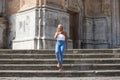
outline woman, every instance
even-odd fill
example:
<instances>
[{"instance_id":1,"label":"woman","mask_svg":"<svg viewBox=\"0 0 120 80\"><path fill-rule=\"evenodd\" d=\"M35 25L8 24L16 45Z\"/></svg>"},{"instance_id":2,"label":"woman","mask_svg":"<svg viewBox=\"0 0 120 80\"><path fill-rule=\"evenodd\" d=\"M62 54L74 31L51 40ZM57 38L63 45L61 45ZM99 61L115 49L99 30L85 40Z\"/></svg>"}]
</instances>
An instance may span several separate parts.
<instances>
[{"instance_id":1,"label":"woman","mask_svg":"<svg viewBox=\"0 0 120 80\"><path fill-rule=\"evenodd\" d=\"M55 39L57 39L55 50L57 62L58 62L57 66L59 69L60 72L62 70L63 58L65 48L67 48L67 35L65 31L64 32L63 27L60 23L57 28L57 30L54 36Z\"/></svg>"}]
</instances>

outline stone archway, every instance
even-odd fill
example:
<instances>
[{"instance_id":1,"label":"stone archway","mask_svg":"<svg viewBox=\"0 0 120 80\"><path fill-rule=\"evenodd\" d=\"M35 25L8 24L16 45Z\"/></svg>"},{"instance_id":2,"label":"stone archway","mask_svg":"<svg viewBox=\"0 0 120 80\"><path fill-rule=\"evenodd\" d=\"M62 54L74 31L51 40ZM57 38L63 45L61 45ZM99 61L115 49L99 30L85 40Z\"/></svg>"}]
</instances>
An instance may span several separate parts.
<instances>
[{"instance_id":1,"label":"stone archway","mask_svg":"<svg viewBox=\"0 0 120 80\"><path fill-rule=\"evenodd\" d=\"M75 49L79 48L79 27L78 29L79 25L78 26L79 22L79 13L71 12L69 12L69 19L70 25L69 23L70 27L70 39L72 40L73 44L73 48Z\"/></svg>"},{"instance_id":2,"label":"stone archway","mask_svg":"<svg viewBox=\"0 0 120 80\"><path fill-rule=\"evenodd\" d=\"M4 18L0 18L0 49L2 49L6 48L7 41L6 30L6 20Z\"/></svg>"},{"instance_id":3,"label":"stone archway","mask_svg":"<svg viewBox=\"0 0 120 80\"><path fill-rule=\"evenodd\" d=\"M69 32L70 30L70 39L72 40L73 44L73 48L76 49L81 48L79 47L80 45L79 46L80 41L79 43L80 37L79 32L80 34L80 30L79 26L80 28L79 24L80 20L79 19L80 8L78 2L80 1L76 0L67 0L67 8L69 15L69 26L70 24L69 28L70 26Z\"/></svg>"}]
</instances>

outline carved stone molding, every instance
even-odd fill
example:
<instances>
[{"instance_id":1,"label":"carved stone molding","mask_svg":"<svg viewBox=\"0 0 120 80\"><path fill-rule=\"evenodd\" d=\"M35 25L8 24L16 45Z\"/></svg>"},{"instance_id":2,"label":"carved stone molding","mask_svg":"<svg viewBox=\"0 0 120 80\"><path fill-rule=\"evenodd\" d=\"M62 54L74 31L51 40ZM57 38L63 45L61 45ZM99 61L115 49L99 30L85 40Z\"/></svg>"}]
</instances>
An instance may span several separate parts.
<instances>
[{"instance_id":1,"label":"carved stone molding","mask_svg":"<svg viewBox=\"0 0 120 80\"><path fill-rule=\"evenodd\" d=\"M2 49L6 47L6 20L4 18L0 18L0 49Z\"/></svg>"},{"instance_id":2,"label":"carved stone molding","mask_svg":"<svg viewBox=\"0 0 120 80\"><path fill-rule=\"evenodd\" d=\"M102 0L102 10L104 15L109 15L107 16L111 15L111 0Z\"/></svg>"},{"instance_id":3,"label":"carved stone molding","mask_svg":"<svg viewBox=\"0 0 120 80\"><path fill-rule=\"evenodd\" d=\"M80 8L79 4L79 0L65 0L65 4L67 9L74 12L79 12L80 11L79 6Z\"/></svg>"}]
</instances>

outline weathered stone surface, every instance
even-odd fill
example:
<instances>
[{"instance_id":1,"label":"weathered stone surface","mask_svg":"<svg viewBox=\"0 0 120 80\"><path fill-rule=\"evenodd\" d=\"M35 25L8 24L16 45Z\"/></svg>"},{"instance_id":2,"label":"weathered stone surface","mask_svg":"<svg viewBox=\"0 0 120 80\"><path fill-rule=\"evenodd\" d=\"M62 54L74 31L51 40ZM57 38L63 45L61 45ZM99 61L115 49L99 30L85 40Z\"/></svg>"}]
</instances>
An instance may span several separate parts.
<instances>
[{"instance_id":1,"label":"weathered stone surface","mask_svg":"<svg viewBox=\"0 0 120 80\"><path fill-rule=\"evenodd\" d=\"M8 14L12 14L17 13L17 12L22 10L26 10L30 8L35 7L37 4L37 0L9 0L11 1L8 0L7 3L7 12Z\"/></svg>"},{"instance_id":2,"label":"weathered stone surface","mask_svg":"<svg viewBox=\"0 0 120 80\"><path fill-rule=\"evenodd\" d=\"M0 0L0 16L6 15L4 14L5 10L5 0Z\"/></svg>"},{"instance_id":3,"label":"weathered stone surface","mask_svg":"<svg viewBox=\"0 0 120 80\"><path fill-rule=\"evenodd\" d=\"M68 0L66 1L67 3L67 7L66 8L71 11L78 12L79 12L79 7L80 9L79 5L82 3L77 3L81 0L77 1L79 0Z\"/></svg>"},{"instance_id":4,"label":"weathered stone surface","mask_svg":"<svg viewBox=\"0 0 120 80\"><path fill-rule=\"evenodd\" d=\"M84 13L86 18L88 18L83 21L86 24L82 25L85 27L83 27L83 31L84 37L82 37L83 39L83 44L85 41L90 42L92 42L89 39L90 36L94 41L93 42L93 44L90 43L90 47L89 48L93 46L95 47L93 48L112 48L118 45L119 45L119 39L120 41L119 34L119 18L115 16L119 16L119 11L118 13L119 9L118 2L117 0L114 1L110 0L86 0L84 4L85 8L85 12ZM85 44L82 45L86 45L88 44L89 46L89 43ZM96 42L96 38L97 40L97 45ZM87 48L86 46L85 48Z\"/></svg>"},{"instance_id":5,"label":"weathered stone surface","mask_svg":"<svg viewBox=\"0 0 120 80\"><path fill-rule=\"evenodd\" d=\"M63 8L63 5L65 1L63 0L46 0L46 5L47 5L55 7Z\"/></svg>"},{"instance_id":6,"label":"weathered stone surface","mask_svg":"<svg viewBox=\"0 0 120 80\"><path fill-rule=\"evenodd\" d=\"M46 27L45 31L45 35L47 35L44 37L51 39L53 39L54 34L56 30L58 24L62 24L64 26L64 30L68 33L67 34L69 38L69 14L65 13L67 12L59 11L58 9L58 11L50 9L47 9L44 14L45 14L44 18L46 19L44 19L45 25L44 27Z\"/></svg>"},{"instance_id":7,"label":"weathered stone surface","mask_svg":"<svg viewBox=\"0 0 120 80\"><path fill-rule=\"evenodd\" d=\"M8 14L12 14L17 13L20 9L20 0L9 0L11 1L8 0L7 3L7 12Z\"/></svg>"},{"instance_id":8,"label":"weathered stone surface","mask_svg":"<svg viewBox=\"0 0 120 80\"><path fill-rule=\"evenodd\" d=\"M0 49L6 48L7 41L6 28L6 20L4 18L0 18Z\"/></svg>"},{"instance_id":9,"label":"weathered stone surface","mask_svg":"<svg viewBox=\"0 0 120 80\"><path fill-rule=\"evenodd\" d=\"M48 50L0 50L0 79L2 80L7 79L12 80L16 79L17 80L22 79L26 79L26 80L30 78L35 80L38 79L53 79L58 78L58 80L59 80L60 77L62 80L70 78L73 79L85 79L84 77L88 78L91 77L90 79L94 80L94 78L99 80L101 78L102 80L106 79L110 80L109 79L113 80L118 78L119 80L120 70L120 58L119 49L95 49L80 50L76 49L77 50L70 49L72 50L66 50L64 56L63 71L59 72L56 66L57 62L55 58L55 50L50 50L46 49ZM31 78L32 77L34 78Z\"/></svg>"},{"instance_id":10,"label":"weathered stone surface","mask_svg":"<svg viewBox=\"0 0 120 80\"><path fill-rule=\"evenodd\" d=\"M34 13L36 13L34 9L32 10L31 10L23 12L16 14L16 22L15 20L16 26L15 24L16 28L16 32L15 30L16 34L16 36L14 41L13 42L13 49L35 49L34 43L36 43L34 41L35 37L36 21L35 23L36 19L36 14Z\"/></svg>"},{"instance_id":11,"label":"weathered stone surface","mask_svg":"<svg viewBox=\"0 0 120 80\"><path fill-rule=\"evenodd\" d=\"M40 19L38 18L39 19L39 23L35 23L36 19L35 17L37 16L36 11L32 10L33 11L27 11L16 14L16 37L14 41L13 42L13 49L35 49L39 46L39 48L44 49L54 49L55 47L55 42L56 42L54 38L54 35L58 24L63 24L64 28L64 29L67 33L67 34L69 38L69 15L63 11L59 11L59 10L57 11L53 9L54 10L50 9L44 9L40 11L41 12L37 14L42 16L41 17ZM69 48L72 48L72 44L70 40L69 43ZM38 36L39 41L34 39L37 38ZM37 27L36 25L39 24L38 26L40 27ZM40 32L40 36L39 34ZM39 35L36 35L37 34ZM42 39L39 39L40 38ZM37 45L38 43L38 46Z\"/></svg>"},{"instance_id":12,"label":"weathered stone surface","mask_svg":"<svg viewBox=\"0 0 120 80\"><path fill-rule=\"evenodd\" d=\"M21 77L3 77L1 78L0 79L1 80L120 80L120 77L80 77L74 78L76 77L69 77L71 78L67 77L62 78L54 77L48 77L50 78L42 77L43 78L37 77L32 78L34 77L27 78Z\"/></svg>"},{"instance_id":13,"label":"weathered stone surface","mask_svg":"<svg viewBox=\"0 0 120 80\"><path fill-rule=\"evenodd\" d=\"M20 0L20 10L25 10L36 6L37 4L37 0Z\"/></svg>"},{"instance_id":14,"label":"weathered stone surface","mask_svg":"<svg viewBox=\"0 0 120 80\"><path fill-rule=\"evenodd\" d=\"M37 49L44 48L53 48L55 43L55 41L53 38L54 33L56 29L56 25L60 23L64 25L65 29L65 30L68 34L69 37L76 37L74 38L70 38L73 39L69 42L74 43L73 45L71 43L71 46L78 46L77 48L113 48L120 45L120 30L119 25L120 27L120 21L119 17L120 15L119 11L120 5L119 7L120 1L118 0L28 0L8 0L6 3L7 6L6 9L8 15L9 21L8 38L8 46L10 49L12 45L12 41L14 38L17 39L28 37L33 37L36 39L34 41L29 43L35 43L30 46L32 46L35 44ZM34 15L34 19L31 21L36 23L29 23L29 20L25 19L26 18L31 18L33 17L29 15ZM4 4L0 5L0 12L5 12ZM25 13L31 11L31 9L36 9L28 15L28 14ZM30 29L32 30L29 30L29 26L35 26ZM71 31L71 24L74 26ZM18 17L19 13L23 15ZM20 29L16 28L21 25ZM47 44L49 43L51 45L46 45L47 42ZM22 21L19 22L19 20L22 20ZM20 17L24 17L22 18L20 19ZM34 36L32 35L34 32ZM0 0L1 1L3 1L4 0Z\"/></svg>"},{"instance_id":15,"label":"weathered stone surface","mask_svg":"<svg viewBox=\"0 0 120 80\"><path fill-rule=\"evenodd\" d=\"M108 27L111 27L107 25L108 23L107 18L105 17L97 17L99 18L95 17L97 18L86 18L86 28L85 26L86 30L86 37L85 35L86 39L85 45L86 43L87 45L86 44L87 48L109 48L110 47L109 44L110 41L109 40L110 37L107 35L110 34L110 28Z\"/></svg>"},{"instance_id":16,"label":"weathered stone surface","mask_svg":"<svg viewBox=\"0 0 120 80\"><path fill-rule=\"evenodd\" d=\"M16 14L9 16L8 20L9 20L8 30L7 34L8 32L7 36L8 34L8 39L7 44L8 42L7 46L8 48L12 48L13 42L14 38L15 40L16 34Z\"/></svg>"}]
</instances>

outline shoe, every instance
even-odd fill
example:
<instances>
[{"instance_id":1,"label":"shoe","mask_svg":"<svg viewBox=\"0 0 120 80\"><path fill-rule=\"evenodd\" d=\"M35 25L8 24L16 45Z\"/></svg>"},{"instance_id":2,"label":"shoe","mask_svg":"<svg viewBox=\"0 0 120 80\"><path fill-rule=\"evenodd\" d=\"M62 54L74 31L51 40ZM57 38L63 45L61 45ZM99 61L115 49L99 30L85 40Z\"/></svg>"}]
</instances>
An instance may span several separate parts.
<instances>
[{"instance_id":1,"label":"shoe","mask_svg":"<svg viewBox=\"0 0 120 80\"><path fill-rule=\"evenodd\" d=\"M58 62L57 67L58 68L60 68L60 64Z\"/></svg>"},{"instance_id":2,"label":"shoe","mask_svg":"<svg viewBox=\"0 0 120 80\"><path fill-rule=\"evenodd\" d=\"M64 69L61 68L59 68L59 72L60 72Z\"/></svg>"},{"instance_id":3,"label":"shoe","mask_svg":"<svg viewBox=\"0 0 120 80\"><path fill-rule=\"evenodd\" d=\"M59 70L60 73L63 69L62 65L60 65Z\"/></svg>"}]
</instances>

